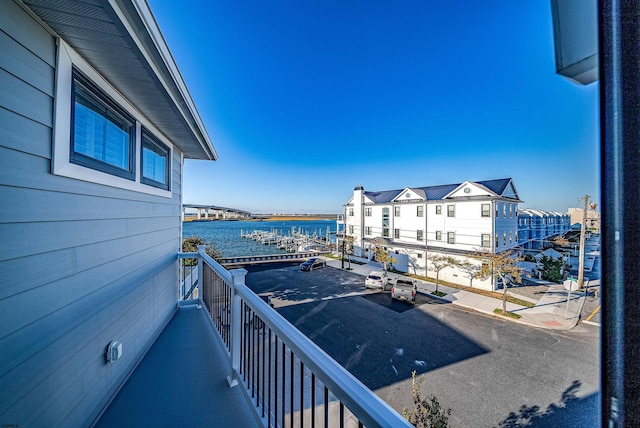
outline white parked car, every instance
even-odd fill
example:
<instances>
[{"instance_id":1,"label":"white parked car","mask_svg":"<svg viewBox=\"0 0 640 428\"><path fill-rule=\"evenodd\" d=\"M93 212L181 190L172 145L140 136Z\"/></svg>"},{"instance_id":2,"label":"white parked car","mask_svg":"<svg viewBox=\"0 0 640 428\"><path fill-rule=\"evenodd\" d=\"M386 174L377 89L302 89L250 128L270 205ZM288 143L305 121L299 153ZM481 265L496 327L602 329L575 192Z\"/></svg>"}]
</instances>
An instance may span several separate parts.
<instances>
[{"instance_id":1,"label":"white parked car","mask_svg":"<svg viewBox=\"0 0 640 428\"><path fill-rule=\"evenodd\" d=\"M388 283L388 276L386 271L371 271L367 276L365 280L365 288L377 288L381 290L384 290Z\"/></svg>"}]
</instances>

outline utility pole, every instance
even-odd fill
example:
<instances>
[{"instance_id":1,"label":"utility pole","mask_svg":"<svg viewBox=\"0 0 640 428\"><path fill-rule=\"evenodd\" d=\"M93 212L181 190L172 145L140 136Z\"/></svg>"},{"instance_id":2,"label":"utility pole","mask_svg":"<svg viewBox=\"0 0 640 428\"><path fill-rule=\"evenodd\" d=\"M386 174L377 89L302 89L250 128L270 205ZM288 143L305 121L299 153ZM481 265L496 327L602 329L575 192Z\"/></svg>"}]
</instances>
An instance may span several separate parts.
<instances>
[{"instance_id":1,"label":"utility pole","mask_svg":"<svg viewBox=\"0 0 640 428\"><path fill-rule=\"evenodd\" d=\"M586 230L587 212L589 197L587 193L584 198L584 204L583 217L581 226L580 243L579 259L578 278L578 287L579 289L583 288L584 280L584 269L585 247L585 236Z\"/></svg>"}]
</instances>

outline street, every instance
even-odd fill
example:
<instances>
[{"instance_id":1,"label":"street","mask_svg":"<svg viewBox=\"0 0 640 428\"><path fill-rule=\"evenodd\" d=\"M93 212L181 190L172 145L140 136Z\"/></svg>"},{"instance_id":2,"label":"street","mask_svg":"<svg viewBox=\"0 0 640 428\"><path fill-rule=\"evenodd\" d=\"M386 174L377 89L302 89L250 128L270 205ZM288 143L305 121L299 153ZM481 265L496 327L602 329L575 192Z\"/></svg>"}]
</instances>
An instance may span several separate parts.
<instances>
[{"instance_id":1,"label":"street","mask_svg":"<svg viewBox=\"0 0 640 428\"><path fill-rule=\"evenodd\" d=\"M259 294L269 294L277 311L399 412L412 405L411 374L415 369L418 376L424 375L423 395L435 395L443 408L451 408L450 427L487 426L521 426L527 421L532 426L599 426L599 328L582 325L568 331L553 331L534 328L470 311L420 294L415 306L391 300L389 291L365 290L362 276L329 267L312 272L301 272L295 264L279 264L266 266L248 266L247 285Z\"/></svg>"}]
</instances>

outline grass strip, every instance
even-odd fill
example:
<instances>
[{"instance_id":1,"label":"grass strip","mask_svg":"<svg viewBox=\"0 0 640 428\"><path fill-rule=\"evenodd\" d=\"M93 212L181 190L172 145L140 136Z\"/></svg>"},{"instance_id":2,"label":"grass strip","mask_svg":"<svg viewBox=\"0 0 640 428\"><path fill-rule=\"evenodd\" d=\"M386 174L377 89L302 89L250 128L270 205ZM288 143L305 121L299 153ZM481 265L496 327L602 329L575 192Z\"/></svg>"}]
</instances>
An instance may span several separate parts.
<instances>
[{"instance_id":1,"label":"grass strip","mask_svg":"<svg viewBox=\"0 0 640 428\"><path fill-rule=\"evenodd\" d=\"M501 309L497 308L493 310L493 312L498 315L499 315L515 319L520 319L521 317L521 315L512 312L506 311L506 312Z\"/></svg>"}]
</instances>

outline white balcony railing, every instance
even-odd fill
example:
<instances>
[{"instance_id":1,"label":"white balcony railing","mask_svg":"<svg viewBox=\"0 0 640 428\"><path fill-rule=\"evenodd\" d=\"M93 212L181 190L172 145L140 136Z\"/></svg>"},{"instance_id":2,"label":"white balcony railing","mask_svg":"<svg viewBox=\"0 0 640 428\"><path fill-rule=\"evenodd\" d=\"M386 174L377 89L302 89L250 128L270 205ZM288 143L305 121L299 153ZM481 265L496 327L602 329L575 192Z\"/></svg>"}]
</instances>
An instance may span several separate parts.
<instances>
[{"instance_id":1,"label":"white balcony railing","mask_svg":"<svg viewBox=\"0 0 640 428\"><path fill-rule=\"evenodd\" d=\"M316 426L361 427L392 427L411 426L406 420L292 325L245 285L246 269L226 270L206 254L202 246L197 253L180 254L180 258L198 258L197 274L188 271L180 277L190 279L197 278L197 283L181 283L181 298L188 296L188 289L206 307L217 332L226 348L228 359L228 382L231 387L237 386L242 388L256 419L265 427L312 427Z\"/></svg>"}]
</instances>

